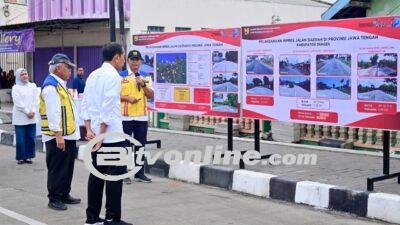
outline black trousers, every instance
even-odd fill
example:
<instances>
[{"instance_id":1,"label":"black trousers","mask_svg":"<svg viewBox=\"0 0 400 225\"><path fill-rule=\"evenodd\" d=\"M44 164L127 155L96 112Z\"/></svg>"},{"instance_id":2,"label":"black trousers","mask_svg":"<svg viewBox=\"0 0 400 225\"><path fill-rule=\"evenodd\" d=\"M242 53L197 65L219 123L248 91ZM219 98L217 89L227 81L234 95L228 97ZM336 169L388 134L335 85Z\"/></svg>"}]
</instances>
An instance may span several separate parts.
<instances>
[{"instance_id":1,"label":"black trousers","mask_svg":"<svg viewBox=\"0 0 400 225\"><path fill-rule=\"evenodd\" d=\"M106 219L112 219L118 221L121 219L121 206L122 188L123 184L122 180L116 181L106 181L95 176L90 173L88 183L88 208L86 209L87 219L87 223L91 223L98 222L99 215L101 211L103 193L104 187L104 182L106 187ZM121 175L126 173L126 166L97 166L97 152L92 152L93 165L99 172L103 174L114 175ZM127 142L119 142L117 143L103 143L102 147L125 147Z\"/></svg>"},{"instance_id":2,"label":"black trousers","mask_svg":"<svg viewBox=\"0 0 400 225\"><path fill-rule=\"evenodd\" d=\"M138 121L132 120L134 121L123 121L123 127L124 133L134 137L134 138L140 142L144 148L147 140L148 125L148 121ZM139 165L142 166L140 170L135 174L135 177L142 175L144 175L145 167L146 163L146 159L143 155L142 162L145 162L144 165ZM140 147L135 147L135 153L139 148ZM137 166L138 165L135 159L135 166Z\"/></svg>"},{"instance_id":3,"label":"black trousers","mask_svg":"<svg viewBox=\"0 0 400 225\"><path fill-rule=\"evenodd\" d=\"M48 170L48 177L47 181L48 195L49 201L52 202L60 201L64 198L68 197L71 190L71 184L73 175L74 167L75 160L77 155L76 142L75 140L65 140L65 152L57 148L56 140L52 138L52 140L45 142L46 150L46 162Z\"/></svg>"}]
</instances>

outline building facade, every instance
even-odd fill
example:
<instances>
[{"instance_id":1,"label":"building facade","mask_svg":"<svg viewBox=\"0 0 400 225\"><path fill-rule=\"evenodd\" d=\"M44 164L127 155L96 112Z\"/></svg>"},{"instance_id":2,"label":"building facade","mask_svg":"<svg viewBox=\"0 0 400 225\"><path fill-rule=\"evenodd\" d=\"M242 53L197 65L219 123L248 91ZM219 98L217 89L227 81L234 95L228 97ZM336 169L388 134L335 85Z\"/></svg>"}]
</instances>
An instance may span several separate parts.
<instances>
[{"instance_id":1,"label":"building facade","mask_svg":"<svg viewBox=\"0 0 400 225\"><path fill-rule=\"evenodd\" d=\"M102 18L106 19L109 18L109 0L28 0L29 16L29 22L62 19L97 19ZM124 0L124 11L126 16L126 20L129 20L130 2L129 0ZM117 6L117 0L115 6L117 15L118 15Z\"/></svg>"},{"instance_id":2,"label":"building facade","mask_svg":"<svg viewBox=\"0 0 400 225\"><path fill-rule=\"evenodd\" d=\"M0 26L4 26L8 25L24 23L28 22L27 5L27 0L4 0L0 2ZM4 71L8 71L25 65L25 58L24 53L0 53L0 66Z\"/></svg>"},{"instance_id":3,"label":"building facade","mask_svg":"<svg viewBox=\"0 0 400 225\"><path fill-rule=\"evenodd\" d=\"M28 0L4 0L0 2L0 26L8 25L13 24L25 23L28 22L27 7Z\"/></svg>"},{"instance_id":4,"label":"building facade","mask_svg":"<svg viewBox=\"0 0 400 225\"><path fill-rule=\"evenodd\" d=\"M28 0L28 8L29 22L33 24L44 24L35 26L35 52L27 56L27 65L34 77L34 80L37 85L41 85L45 77L48 73L48 62L55 53L62 52L69 56L78 66L84 67L86 77L95 69L99 67L102 63L101 48L103 44L109 41L109 0ZM115 1L115 6L117 29L117 41L121 42L127 39L129 34L129 20L130 0L124 0L124 16L126 27L126 35L123 40L119 36L119 26L118 1ZM67 83L71 85L72 81ZM50 22L50 25L45 24Z\"/></svg>"},{"instance_id":5,"label":"building facade","mask_svg":"<svg viewBox=\"0 0 400 225\"><path fill-rule=\"evenodd\" d=\"M320 16L330 5L307 0L200 0L154 0L150 1L146 0L131 0L132 9L130 13L132 18L131 23L131 30L132 34L137 34L153 32L169 32L187 30L198 30L208 28L228 28L245 26L250 25L259 25L275 23L285 23L306 21L321 20Z\"/></svg>"}]
</instances>

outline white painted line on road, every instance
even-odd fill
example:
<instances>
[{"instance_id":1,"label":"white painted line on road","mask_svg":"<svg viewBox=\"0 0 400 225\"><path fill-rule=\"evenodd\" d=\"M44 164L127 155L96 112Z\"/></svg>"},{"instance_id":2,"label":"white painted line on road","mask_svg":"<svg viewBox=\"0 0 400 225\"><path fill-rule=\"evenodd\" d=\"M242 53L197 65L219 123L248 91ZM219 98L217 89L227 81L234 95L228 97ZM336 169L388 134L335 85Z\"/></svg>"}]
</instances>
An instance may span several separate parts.
<instances>
[{"instance_id":1,"label":"white painted line on road","mask_svg":"<svg viewBox=\"0 0 400 225\"><path fill-rule=\"evenodd\" d=\"M30 225L48 225L40 222L22 215L4 208L0 207L0 213L1 213L7 216L12 218Z\"/></svg>"}]
</instances>

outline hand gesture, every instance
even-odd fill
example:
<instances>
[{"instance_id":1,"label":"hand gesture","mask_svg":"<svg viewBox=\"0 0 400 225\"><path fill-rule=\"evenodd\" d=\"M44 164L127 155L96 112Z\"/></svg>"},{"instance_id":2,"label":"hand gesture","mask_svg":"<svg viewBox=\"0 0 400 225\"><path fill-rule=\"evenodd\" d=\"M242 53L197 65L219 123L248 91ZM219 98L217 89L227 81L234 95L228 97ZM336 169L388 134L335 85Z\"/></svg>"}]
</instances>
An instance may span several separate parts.
<instances>
[{"instance_id":1,"label":"hand gesture","mask_svg":"<svg viewBox=\"0 0 400 225\"><path fill-rule=\"evenodd\" d=\"M35 115L35 112L31 112L27 114L27 116L29 119L33 119Z\"/></svg>"}]
</instances>

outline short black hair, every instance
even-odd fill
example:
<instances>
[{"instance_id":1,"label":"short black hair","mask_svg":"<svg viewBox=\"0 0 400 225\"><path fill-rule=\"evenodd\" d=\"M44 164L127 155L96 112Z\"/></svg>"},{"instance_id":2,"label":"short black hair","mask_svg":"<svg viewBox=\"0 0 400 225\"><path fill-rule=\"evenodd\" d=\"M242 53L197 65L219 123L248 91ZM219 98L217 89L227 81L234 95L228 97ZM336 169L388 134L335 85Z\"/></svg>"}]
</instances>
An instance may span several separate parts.
<instances>
[{"instance_id":1,"label":"short black hair","mask_svg":"<svg viewBox=\"0 0 400 225\"><path fill-rule=\"evenodd\" d=\"M119 55L123 54L123 46L118 43L114 42L110 42L110 43L105 44L102 49L103 62L104 61L112 61L113 57L118 54Z\"/></svg>"}]
</instances>

